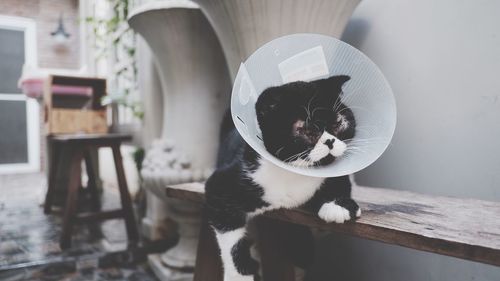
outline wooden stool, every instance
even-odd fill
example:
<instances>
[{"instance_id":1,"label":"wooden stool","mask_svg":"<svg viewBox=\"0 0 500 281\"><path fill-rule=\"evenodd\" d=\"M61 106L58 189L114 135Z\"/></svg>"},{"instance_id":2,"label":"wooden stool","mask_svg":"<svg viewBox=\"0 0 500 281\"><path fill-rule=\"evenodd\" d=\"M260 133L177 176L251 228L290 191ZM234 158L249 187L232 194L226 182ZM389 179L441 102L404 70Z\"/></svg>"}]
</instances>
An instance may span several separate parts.
<instances>
[{"instance_id":1,"label":"wooden stool","mask_svg":"<svg viewBox=\"0 0 500 281\"><path fill-rule=\"evenodd\" d=\"M71 235L73 226L75 222L87 223L109 219L124 218L126 227L129 244L135 245L139 239L138 231L137 231L132 203L128 189L121 156L120 146L123 141L127 141L131 139L131 135L113 134L93 134L91 135L55 135L48 138L61 152L57 159L53 159L49 174L48 185L44 209L46 213L50 213L55 187L56 172L62 155L66 154L70 155L69 180L67 196L64 212L63 227L60 242L61 249L67 248L71 246ZM92 162L90 158L89 150L94 148L109 147L112 149L118 182L122 208L114 210L100 211L98 194L95 176L93 172ZM77 208L80 184L81 184L81 160L85 160L89 182L88 187L91 194L93 212L77 215Z\"/></svg>"}]
</instances>

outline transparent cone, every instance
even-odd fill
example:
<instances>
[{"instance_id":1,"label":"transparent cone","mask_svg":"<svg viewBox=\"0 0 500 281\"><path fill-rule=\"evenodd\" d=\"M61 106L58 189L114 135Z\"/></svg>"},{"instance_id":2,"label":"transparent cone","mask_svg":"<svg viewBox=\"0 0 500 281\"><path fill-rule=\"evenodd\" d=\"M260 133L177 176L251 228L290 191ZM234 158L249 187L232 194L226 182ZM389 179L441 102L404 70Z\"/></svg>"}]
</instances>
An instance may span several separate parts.
<instances>
[{"instance_id":1,"label":"transparent cone","mask_svg":"<svg viewBox=\"0 0 500 281\"><path fill-rule=\"evenodd\" d=\"M335 177L354 173L363 169L379 158L388 146L394 133L396 122L396 105L392 91L384 76L375 64L362 53L353 47L335 38L317 34L294 34L278 38L266 44L253 53L245 62L241 64L233 86L231 102L232 117L237 129L245 141L263 157L280 167L299 174L317 177ZM352 78L344 84L341 99L353 112L357 123L355 138L348 142L347 152L328 166L307 168L292 166L280 160L269 153L264 146L256 116L255 105L258 97L266 88L300 80L305 81L310 81L329 77L335 75L348 75Z\"/></svg>"}]
</instances>

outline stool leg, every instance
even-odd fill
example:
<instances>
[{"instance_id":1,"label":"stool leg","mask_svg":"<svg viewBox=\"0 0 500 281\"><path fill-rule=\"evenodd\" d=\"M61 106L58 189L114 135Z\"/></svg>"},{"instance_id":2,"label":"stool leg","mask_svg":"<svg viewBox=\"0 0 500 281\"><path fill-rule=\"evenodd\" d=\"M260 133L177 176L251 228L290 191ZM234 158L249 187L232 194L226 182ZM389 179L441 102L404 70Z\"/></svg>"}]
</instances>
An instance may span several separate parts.
<instances>
[{"instance_id":1,"label":"stool leg","mask_svg":"<svg viewBox=\"0 0 500 281\"><path fill-rule=\"evenodd\" d=\"M51 208L54 195L56 189L55 185L60 158L60 153L58 153L59 147L55 143L51 141L50 137L48 136L47 141L50 147L50 157L49 164L50 162L49 171L48 184L46 196L44 204L44 213L48 215L51 211Z\"/></svg>"},{"instance_id":2,"label":"stool leg","mask_svg":"<svg viewBox=\"0 0 500 281\"><path fill-rule=\"evenodd\" d=\"M139 241L139 237L137 227L135 222L135 218L131 199L127 184L123 166L122 158L119 145L113 145L112 148L116 171L120 194L121 202L125 220L127 233L129 241L129 244L135 245Z\"/></svg>"},{"instance_id":3,"label":"stool leg","mask_svg":"<svg viewBox=\"0 0 500 281\"><path fill-rule=\"evenodd\" d=\"M64 210L63 226L60 241L60 245L62 249L67 248L71 246L71 237L73 225L75 223L78 200L79 189L81 182L81 163L83 156L81 150L77 149L70 151L68 148L68 152L72 154L70 164L70 174L68 190L67 196L66 203Z\"/></svg>"},{"instance_id":4,"label":"stool leg","mask_svg":"<svg viewBox=\"0 0 500 281\"><path fill-rule=\"evenodd\" d=\"M194 277L194 281L223 281L223 273L221 260L220 256L220 252L216 241L214 231L210 227L207 222L206 218L203 218L202 225L200 232L197 253L195 270Z\"/></svg>"},{"instance_id":5,"label":"stool leg","mask_svg":"<svg viewBox=\"0 0 500 281\"><path fill-rule=\"evenodd\" d=\"M92 210L95 211L99 211L101 208L99 193L97 189L97 183L96 176L94 172L94 168L92 164L92 159L88 149L87 148L84 152L84 158L87 172L88 180L87 187L90 194Z\"/></svg>"}]
</instances>

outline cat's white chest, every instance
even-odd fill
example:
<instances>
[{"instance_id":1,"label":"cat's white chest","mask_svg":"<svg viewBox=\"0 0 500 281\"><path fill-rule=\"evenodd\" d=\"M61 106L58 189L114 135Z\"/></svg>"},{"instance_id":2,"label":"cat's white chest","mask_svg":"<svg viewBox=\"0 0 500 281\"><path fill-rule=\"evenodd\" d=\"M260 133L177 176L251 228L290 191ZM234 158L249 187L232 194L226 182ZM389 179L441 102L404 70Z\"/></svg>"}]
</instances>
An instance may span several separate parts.
<instances>
[{"instance_id":1,"label":"cat's white chest","mask_svg":"<svg viewBox=\"0 0 500 281\"><path fill-rule=\"evenodd\" d=\"M251 176L253 181L261 186L264 190L263 200L271 205L268 209L282 208L293 208L301 205L310 199L319 188L324 180L323 178L311 177L294 173L281 168L264 159L259 159L260 166Z\"/></svg>"}]
</instances>

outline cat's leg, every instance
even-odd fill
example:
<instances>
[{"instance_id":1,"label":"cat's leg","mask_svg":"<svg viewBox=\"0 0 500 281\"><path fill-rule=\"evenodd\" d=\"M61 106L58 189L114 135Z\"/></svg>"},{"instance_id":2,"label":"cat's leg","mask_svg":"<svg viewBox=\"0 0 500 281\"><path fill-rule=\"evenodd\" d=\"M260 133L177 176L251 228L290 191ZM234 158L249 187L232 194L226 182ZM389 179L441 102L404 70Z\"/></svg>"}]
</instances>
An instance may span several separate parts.
<instances>
[{"instance_id":1,"label":"cat's leg","mask_svg":"<svg viewBox=\"0 0 500 281\"><path fill-rule=\"evenodd\" d=\"M317 213L320 218L327 222L331 222L342 223L356 218L361 216L361 210L356 202L351 197L351 184L349 176L341 176L343 177L329 178L326 179L320 189L306 205L308 208Z\"/></svg>"},{"instance_id":2,"label":"cat's leg","mask_svg":"<svg viewBox=\"0 0 500 281\"><path fill-rule=\"evenodd\" d=\"M247 214L242 208L242 204L239 197L234 194L237 184L231 181L231 177L223 171L216 171L207 181L206 185L205 204L205 212L211 225L215 232L220 251L224 272L224 281L254 281L254 276L258 270L258 263L251 257L250 248L252 244L246 235L247 221Z\"/></svg>"},{"instance_id":3,"label":"cat's leg","mask_svg":"<svg viewBox=\"0 0 500 281\"><path fill-rule=\"evenodd\" d=\"M216 239L219 246L224 272L224 281L254 281L254 275L257 273L259 265L251 256L251 249L252 243L246 235L247 230L246 213L231 210L233 208L215 210L212 208L208 210L209 222L215 232Z\"/></svg>"},{"instance_id":4,"label":"cat's leg","mask_svg":"<svg viewBox=\"0 0 500 281\"><path fill-rule=\"evenodd\" d=\"M224 232L215 230L217 240L220 249L224 270L224 281L254 281L254 276L257 272L258 268L257 262L251 257L250 250L252 243L246 236L246 229L244 227Z\"/></svg>"}]
</instances>

